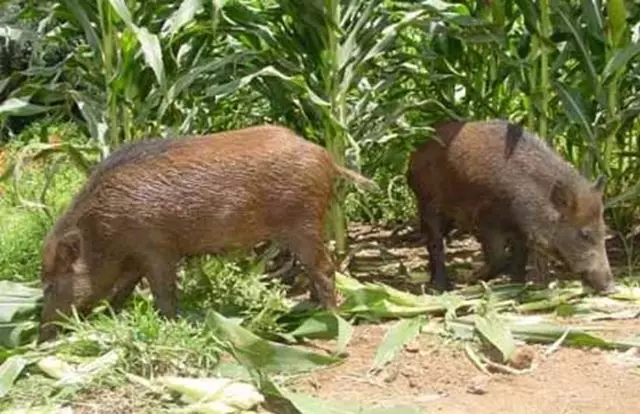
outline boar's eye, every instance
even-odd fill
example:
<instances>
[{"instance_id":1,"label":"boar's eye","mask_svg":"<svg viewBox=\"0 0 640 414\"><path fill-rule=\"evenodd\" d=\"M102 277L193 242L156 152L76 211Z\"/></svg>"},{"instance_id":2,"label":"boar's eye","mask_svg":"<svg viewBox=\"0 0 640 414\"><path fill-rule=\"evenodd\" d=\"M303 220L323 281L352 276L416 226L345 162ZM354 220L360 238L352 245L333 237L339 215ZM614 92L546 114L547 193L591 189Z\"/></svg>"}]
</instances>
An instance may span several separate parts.
<instances>
[{"instance_id":1,"label":"boar's eye","mask_svg":"<svg viewBox=\"0 0 640 414\"><path fill-rule=\"evenodd\" d=\"M582 239L586 241L592 241L593 237L592 238L592 233L589 229L585 228L583 228L579 230L579 234L581 238Z\"/></svg>"}]
</instances>

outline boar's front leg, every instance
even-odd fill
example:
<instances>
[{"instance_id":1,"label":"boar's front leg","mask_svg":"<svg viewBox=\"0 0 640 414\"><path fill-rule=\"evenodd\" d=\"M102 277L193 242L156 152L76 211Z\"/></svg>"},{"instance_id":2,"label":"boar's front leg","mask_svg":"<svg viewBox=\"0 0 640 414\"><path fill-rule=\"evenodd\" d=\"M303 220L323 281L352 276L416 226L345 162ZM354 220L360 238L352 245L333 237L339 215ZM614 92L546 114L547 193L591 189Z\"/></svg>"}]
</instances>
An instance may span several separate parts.
<instances>
[{"instance_id":1,"label":"boar's front leg","mask_svg":"<svg viewBox=\"0 0 640 414\"><path fill-rule=\"evenodd\" d=\"M119 312L133 292L136 286L143 277L143 270L136 261L132 259L124 260L121 271L121 277L114 287L111 298L109 301L110 306L114 312Z\"/></svg>"},{"instance_id":2,"label":"boar's front leg","mask_svg":"<svg viewBox=\"0 0 640 414\"><path fill-rule=\"evenodd\" d=\"M511 242L511 264L509 273L511 274L512 282L517 283L526 283L526 267L528 259L528 252L527 239L519 233L513 235Z\"/></svg>"},{"instance_id":3,"label":"boar's front leg","mask_svg":"<svg viewBox=\"0 0 640 414\"><path fill-rule=\"evenodd\" d=\"M526 276L526 267L528 256L528 250L526 238L519 233L520 232L505 229L494 223L486 222L480 226L477 237L481 244L485 260L485 264L476 272L475 276L481 280L488 280L498 276L503 273L510 274L513 283L524 283ZM510 254L506 251L507 247L510 247Z\"/></svg>"},{"instance_id":4,"label":"boar's front leg","mask_svg":"<svg viewBox=\"0 0 640 414\"><path fill-rule=\"evenodd\" d=\"M485 221L479 225L478 233L476 237L481 245L485 262L474 274L475 279L486 281L495 277L508 270L508 253L506 249L509 239L509 234L504 231L498 225Z\"/></svg>"},{"instance_id":5,"label":"boar's front leg","mask_svg":"<svg viewBox=\"0 0 640 414\"><path fill-rule=\"evenodd\" d=\"M446 273L445 264L446 259L443 240L444 236L443 228L444 222L442 215L433 207L425 203L420 203L419 207L420 215L420 227L421 231L426 238L429 257L429 268L431 276L430 284L436 289L440 291L447 291L453 289L453 285Z\"/></svg>"}]
</instances>

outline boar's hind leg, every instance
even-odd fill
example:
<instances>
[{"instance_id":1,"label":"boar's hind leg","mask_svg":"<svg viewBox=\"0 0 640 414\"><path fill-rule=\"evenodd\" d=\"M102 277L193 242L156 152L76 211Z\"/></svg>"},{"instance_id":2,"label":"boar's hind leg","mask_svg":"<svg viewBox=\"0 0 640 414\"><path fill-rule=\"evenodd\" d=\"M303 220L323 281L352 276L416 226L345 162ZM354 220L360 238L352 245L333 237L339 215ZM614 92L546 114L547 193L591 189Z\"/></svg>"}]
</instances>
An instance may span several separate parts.
<instances>
[{"instance_id":1,"label":"boar's hind leg","mask_svg":"<svg viewBox=\"0 0 640 414\"><path fill-rule=\"evenodd\" d=\"M147 269L146 273L150 288L157 307L161 314L167 318L172 319L176 317L177 311L177 295L176 291L177 271L177 260L167 254L159 253L155 253L147 259L146 265Z\"/></svg>"},{"instance_id":2,"label":"boar's hind leg","mask_svg":"<svg viewBox=\"0 0 640 414\"><path fill-rule=\"evenodd\" d=\"M332 309L336 307L336 302L334 266L324 246L322 225L316 231L310 232L308 228L290 237L286 244L290 251L297 255L302 264L305 266L309 275L310 283L310 300L318 304L327 309Z\"/></svg>"},{"instance_id":3,"label":"boar's hind leg","mask_svg":"<svg viewBox=\"0 0 640 414\"><path fill-rule=\"evenodd\" d=\"M443 240L444 236L443 227L446 224L444 218L431 206L420 203L419 207L420 215L420 230L426 238L429 257L429 268L431 276L431 280L430 284L440 291L447 291L453 289L453 285L447 276L445 268L445 262L446 260Z\"/></svg>"}]
</instances>

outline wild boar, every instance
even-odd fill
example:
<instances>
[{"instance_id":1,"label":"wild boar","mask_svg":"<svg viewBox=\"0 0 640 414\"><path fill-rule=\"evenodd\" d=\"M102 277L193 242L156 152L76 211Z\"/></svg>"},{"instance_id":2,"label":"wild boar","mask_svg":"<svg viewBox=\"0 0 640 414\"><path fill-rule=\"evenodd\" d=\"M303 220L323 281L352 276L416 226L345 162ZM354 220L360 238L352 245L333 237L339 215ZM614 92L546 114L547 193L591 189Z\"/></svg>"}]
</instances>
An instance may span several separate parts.
<instances>
[{"instance_id":1,"label":"wild boar","mask_svg":"<svg viewBox=\"0 0 640 414\"><path fill-rule=\"evenodd\" d=\"M337 165L325 149L280 126L264 125L207 135L170 139L147 140L123 146L109 156L99 165L45 238L42 259L42 280L44 299L39 338L40 342L56 337L57 329L51 322L58 320L58 313L67 314L73 305L81 313L87 312L102 299L108 299L115 308L121 306L141 278L145 276L159 312L170 319L176 316L176 267L181 257L205 254L222 254L230 249L251 248L263 240L278 243L297 255L309 272L311 299L326 308L336 307L334 267L324 245L325 218L334 194L334 180L340 175L364 188L377 189L374 182L352 171Z\"/></svg>"},{"instance_id":2,"label":"wild boar","mask_svg":"<svg viewBox=\"0 0 640 414\"><path fill-rule=\"evenodd\" d=\"M472 233L481 244L485 263L478 272L479 277L486 280L502 273L510 274L515 282L524 282L529 248L533 248L561 260L587 284L600 292L610 292L616 289L605 247L605 225L603 217L603 195L604 181L601 177L592 184L541 139L518 126L503 120L444 123L436 126L434 138L424 143L412 153L407 172L408 183L417 201L421 231L426 238L432 286L441 291L452 289L452 284L446 273L443 237L452 225Z\"/></svg>"}]
</instances>

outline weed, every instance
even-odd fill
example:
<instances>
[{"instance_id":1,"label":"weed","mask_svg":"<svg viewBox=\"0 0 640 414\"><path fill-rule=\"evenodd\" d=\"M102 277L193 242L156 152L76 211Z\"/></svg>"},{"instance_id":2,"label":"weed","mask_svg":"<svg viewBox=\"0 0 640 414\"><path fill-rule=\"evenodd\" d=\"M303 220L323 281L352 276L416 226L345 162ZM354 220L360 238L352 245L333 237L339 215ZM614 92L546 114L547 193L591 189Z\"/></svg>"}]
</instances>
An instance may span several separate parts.
<instances>
[{"instance_id":1,"label":"weed","mask_svg":"<svg viewBox=\"0 0 640 414\"><path fill-rule=\"evenodd\" d=\"M65 337L64 342L58 350L58 355L77 356L97 356L114 349L122 351L122 356L119 368L129 372L147 377L170 373L175 374L197 375L206 372L216 365L219 359L220 349L216 340L203 326L201 322L184 318L168 321L158 313L149 294L134 297L133 304L117 314L110 312L102 312L100 308L96 308L90 318L85 320L71 319L64 324L74 335Z\"/></svg>"},{"instance_id":2,"label":"weed","mask_svg":"<svg viewBox=\"0 0 640 414\"><path fill-rule=\"evenodd\" d=\"M280 328L277 319L286 309L284 302L285 288L279 280L262 281L260 271L256 268L255 261L250 257L235 261L232 257L222 258L207 256L188 261L183 268L181 284L181 306L188 312L203 314L206 310L213 309L227 316L244 318L243 325L254 332L261 333L270 333L277 332Z\"/></svg>"}]
</instances>

